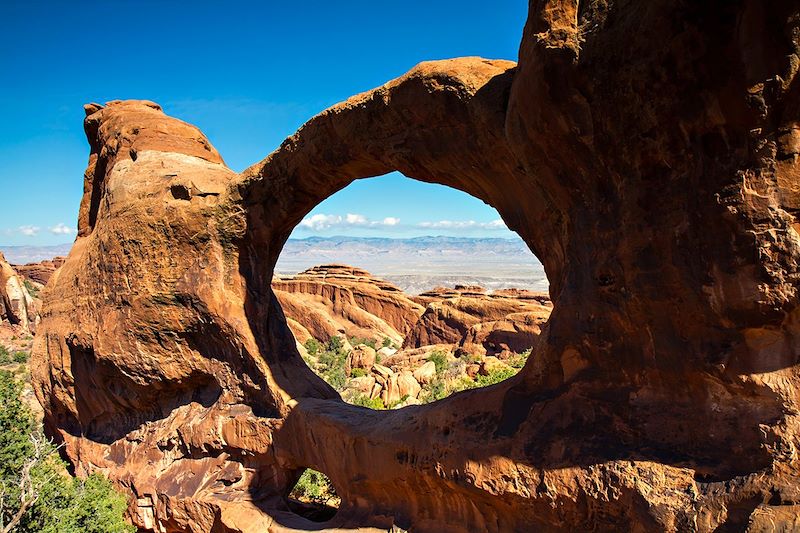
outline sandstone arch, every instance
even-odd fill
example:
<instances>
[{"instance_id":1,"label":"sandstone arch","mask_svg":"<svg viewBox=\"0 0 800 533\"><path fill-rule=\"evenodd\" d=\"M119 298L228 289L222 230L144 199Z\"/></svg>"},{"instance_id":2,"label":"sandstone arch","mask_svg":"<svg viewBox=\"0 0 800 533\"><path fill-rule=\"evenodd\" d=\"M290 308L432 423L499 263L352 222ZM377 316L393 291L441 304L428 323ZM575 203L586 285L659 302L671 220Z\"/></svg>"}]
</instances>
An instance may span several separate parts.
<instances>
[{"instance_id":1,"label":"sandstone arch","mask_svg":"<svg viewBox=\"0 0 800 533\"><path fill-rule=\"evenodd\" d=\"M78 471L102 469L137 497L131 516L143 527L174 531L250 531L313 527L287 511L282 496L297 469L311 467L329 474L344 502L331 527L413 525L416 531L619 529L646 531L757 529L764 516L790 525L800 502L797 459L798 361L800 354L798 183L798 7L791 2L710 2L690 6L668 0L640 4L533 0L518 64L470 58L423 64L397 80L332 108L311 120L268 158L237 176L197 129L165 116L154 103L132 101L87 107L86 129L92 149L76 246L47 289L32 373L50 431L61 438ZM315 204L353 180L392 171L459 188L491 204L545 263L555 307L542 344L519 376L490 389L468 392L428 406L381 414L346 405L301 362L269 286L273 265L291 229Z\"/></svg>"}]
</instances>

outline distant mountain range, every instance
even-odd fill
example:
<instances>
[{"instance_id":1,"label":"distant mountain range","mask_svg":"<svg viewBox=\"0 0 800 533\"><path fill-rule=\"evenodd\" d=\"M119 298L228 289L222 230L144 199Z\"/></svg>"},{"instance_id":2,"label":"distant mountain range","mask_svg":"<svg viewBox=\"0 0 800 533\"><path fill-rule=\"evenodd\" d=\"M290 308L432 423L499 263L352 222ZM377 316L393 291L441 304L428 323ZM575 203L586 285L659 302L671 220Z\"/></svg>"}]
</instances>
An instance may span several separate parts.
<instances>
[{"instance_id":1,"label":"distant mountain range","mask_svg":"<svg viewBox=\"0 0 800 533\"><path fill-rule=\"evenodd\" d=\"M67 256L72 246L72 243L50 246L8 246L0 245L0 250L4 255L7 261L12 264L24 264L48 260L58 256Z\"/></svg>"},{"instance_id":2,"label":"distant mountain range","mask_svg":"<svg viewBox=\"0 0 800 533\"><path fill-rule=\"evenodd\" d=\"M546 292L548 284L542 265L521 239L428 236L398 239L394 238L334 236L291 239L285 245L276 267L276 272L285 275L294 274L316 265L328 263L342 263L357 266L396 284L406 292L414 294L439 286L452 286L456 284L478 284L490 289L516 287ZM0 246L8 261L13 264L23 264L68 254L71 244L54 246Z\"/></svg>"},{"instance_id":3,"label":"distant mountain range","mask_svg":"<svg viewBox=\"0 0 800 533\"><path fill-rule=\"evenodd\" d=\"M516 288L547 291L548 283L542 265L521 239L426 236L401 239L386 238L316 237L289 240L280 255L276 270L279 274L292 274L316 265L327 263L342 263L357 266L394 283L407 293L414 294L439 286L451 287L456 284L479 284L489 289Z\"/></svg>"}]
</instances>

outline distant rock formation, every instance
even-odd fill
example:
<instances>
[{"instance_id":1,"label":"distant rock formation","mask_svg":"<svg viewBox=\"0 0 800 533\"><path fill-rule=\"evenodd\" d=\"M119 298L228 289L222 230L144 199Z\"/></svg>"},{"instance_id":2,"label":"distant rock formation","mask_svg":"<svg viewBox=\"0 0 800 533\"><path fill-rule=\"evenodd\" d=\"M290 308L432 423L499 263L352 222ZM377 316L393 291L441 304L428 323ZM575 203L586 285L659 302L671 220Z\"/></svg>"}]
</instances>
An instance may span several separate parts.
<instances>
[{"instance_id":1,"label":"distant rock formation","mask_svg":"<svg viewBox=\"0 0 800 533\"><path fill-rule=\"evenodd\" d=\"M413 298L426 306L425 311L405 338L403 348L409 348L437 344L454 344L469 348L471 352L493 355L519 353L532 348L551 313L552 306L547 295L515 290L497 291L489 295L484 288L476 286L457 286L453 289L437 288Z\"/></svg>"},{"instance_id":2,"label":"distant rock formation","mask_svg":"<svg viewBox=\"0 0 800 533\"><path fill-rule=\"evenodd\" d=\"M275 278L272 283L273 290L299 342L303 342L310 337L326 342L333 336L355 337L380 341L385 337L400 345L423 311L423 307L413 301L392 284L374 277L368 271L345 265L321 265L309 269L294 276Z\"/></svg>"},{"instance_id":3,"label":"distant rock formation","mask_svg":"<svg viewBox=\"0 0 800 533\"><path fill-rule=\"evenodd\" d=\"M44 260L39 262L22 265L12 265L15 271L25 278L41 285L46 285L53 274L65 261L66 257L55 257L51 260Z\"/></svg>"},{"instance_id":4,"label":"distant rock formation","mask_svg":"<svg viewBox=\"0 0 800 533\"><path fill-rule=\"evenodd\" d=\"M407 349L437 344L452 344L468 349L473 353L492 355L518 353L531 349L553 308L547 295L515 290L498 291L490 294L480 286L457 286L453 289L437 288L417 296L407 296L394 285L374 277L366 270L346 265L337 264L316 266L291 277L281 277L273 280L272 287L296 339L302 344L310 337L326 343L333 336L380 341L386 339Z\"/></svg>"},{"instance_id":5,"label":"distant rock formation","mask_svg":"<svg viewBox=\"0 0 800 533\"><path fill-rule=\"evenodd\" d=\"M594 531L769 531L795 528L800 499L800 111L800 5L794 0L726 2L623 2L532 0L517 63L470 58L423 63L405 75L318 114L261 162L239 174L229 170L199 129L167 116L152 102L130 101L88 106L84 125L91 149L75 246L44 292L44 313L32 355L31 374L48 428L80 475L100 469L130 494L131 520L144 531L208 533L335 529L382 531L395 527L421 532ZM492 205L542 261L549 280L553 311L520 373L492 387L465 391L430 404L382 412L350 405L305 365L270 284L282 246L307 212L352 181L397 170L412 178L458 188ZM307 467L328 474L342 502L334 518L317 525L292 512L285 497ZM386 402L400 395L400 374L377 366L371 372ZM485 364L466 369L471 376L492 371ZM445 313L470 313L461 305L440 312Z\"/></svg>"},{"instance_id":6,"label":"distant rock formation","mask_svg":"<svg viewBox=\"0 0 800 533\"><path fill-rule=\"evenodd\" d=\"M0 326L15 326L26 332L35 330L39 320L39 302L30 294L25 285L24 280L6 261L1 251L0 253Z\"/></svg>"}]
</instances>

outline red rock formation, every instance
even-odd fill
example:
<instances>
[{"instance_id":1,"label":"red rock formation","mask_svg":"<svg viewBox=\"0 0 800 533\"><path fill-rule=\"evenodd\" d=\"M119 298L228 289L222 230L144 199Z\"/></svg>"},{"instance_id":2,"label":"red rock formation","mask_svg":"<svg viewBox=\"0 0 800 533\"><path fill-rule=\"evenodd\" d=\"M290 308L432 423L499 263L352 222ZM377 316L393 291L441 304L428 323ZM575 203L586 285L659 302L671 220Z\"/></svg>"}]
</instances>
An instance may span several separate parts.
<instances>
[{"instance_id":1,"label":"red rock formation","mask_svg":"<svg viewBox=\"0 0 800 533\"><path fill-rule=\"evenodd\" d=\"M540 305L540 301L549 301L542 295L536 295L527 291L507 290L487 295L484 288L458 286L454 289L438 288L420 295L415 300L427 303L425 311L406 337L403 344L406 348L437 344L449 344L470 345L471 351L487 352L493 354L510 351L519 353L532 347L541 332L541 327L547 320L551 311L551 307Z\"/></svg>"},{"instance_id":2,"label":"red rock formation","mask_svg":"<svg viewBox=\"0 0 800 533\"><path fill-rule=\"evenodd\" d=\"M24 332L34 331L39 320L39 305L35 298L30 294L25 286L23 278L7 263L1 251L0 254L0 326L16 326Z\"/></svg>"},{"instance_id":3,"label":"red rock formation","mask_svg":"<svg viewBox=\"0 0 800 533\"><path fill-rule=\"evenodd\" d=\"M423 308L408 298L400 289L385 281L374 277L368 271L345 265L320 265L307 270L295 276L278 278L272 280L272 288L287 318L302 326L309 336L327 342L332 336L341 335L381 341L387 337L399 344L421 315ZM296 337L302 342L306 335L301 331Z\"/></svg>"},{"instance_id":4,"label":"red rock formation","mask_svg":"<svg viewBox=\"0 0 800 533\"><path fill-rule=\"evenodd\" d=\"M65 261L65 257L56 257L51 260L46 260L36 263L30 263L23 265L12 265L15 271L26 279L42 285L46 285L52 275Z\"/></svg>"},{"instance_id":5,"label":"red rock formation","mask_svg":"<svg viewBox=\"0 0 800 533\"><path fill-rule=\"evenodd\" d=\"M519 64L470 58L422 64L399 79L316 115L266 159L238 176L227 169L199 131L162 114L153 103L128 102L89 107L86 128L92 149L77 243L45 292L45 317L34 350L32 374L50 432L63 440L78 473L101 469L133 494L131 516L140 527L160 531L279 531L317 527L409 528L415 531L731 531L791 528L800 498L798 472L800 308L798 304L800 132L800 8L796 2L619 2L535 0L523 33ZM519 375L494 387L463 392L433 404L383 413L345 404L303 364L269 283L282 245L296 224L318 203L355 179L393 171L461 189L491 204L545 264L554 306L536 349ZM333 520L318 527L290 512L283 497L306 466L327 473L343 501Z\"/></svg>"}]
</instances>

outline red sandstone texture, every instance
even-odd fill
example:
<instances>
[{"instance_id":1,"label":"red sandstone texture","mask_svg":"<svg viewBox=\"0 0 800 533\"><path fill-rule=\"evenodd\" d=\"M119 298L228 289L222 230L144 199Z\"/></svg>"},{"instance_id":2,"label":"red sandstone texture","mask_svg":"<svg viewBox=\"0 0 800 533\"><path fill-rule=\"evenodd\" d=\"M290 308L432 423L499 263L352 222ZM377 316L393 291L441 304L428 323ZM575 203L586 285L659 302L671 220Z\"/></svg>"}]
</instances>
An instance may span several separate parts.
<instances>
[{"instance_id":1,"label":"red sandstone texture","mask_svg":"<svg viewBox=\"0 0 800 533\"><path fill-rule=\"evenodd\" d=\"M34 349L32 375L50 433L62 440L78 474L101 470L131 494L131 519L145 531L279 531L328 528L387 529L393 525L418 531L764 531L796 528L800 496L798 473L800 314L798 299L800 244L800 9L796 2L623 2L534 0L522 39L519 63L468 58L421 64L406 75L320 113L264 160L239 175L229 170L198 129L166 116L150 102L118 102L87 107L86 129L91 148L77 242L44 291L44 315ZM278 255L291 230L316 204L354 180L393 171L464 190L492 205L542 260L551 283L552 313L527 364L517 376L492 387L464 392L432 404L383 412L347 405L304 365L270 282ZM284 496L306 466L328 473L343 501L336 517L320 526L291 513Z\"/></svg>"},{"instance_id":2,"label":"red sandstone texture","mask_svg":"<svg viewBox=\"0 0 800 533\"><path fill-rule=\"evenodd\" d=\"M6 260L0 251L0 326L9 329L13 328L21 333L27 333L35 330L39 320L39 301L31 295L25 285L24 280Z\"/></svg>"},{"instance_id":3,"label":"red sandstone texture","mask_svg":"<svg viewBox=\"0 0 800 533\"><path fill-rule=\"evenodd\" d=\"M380 341L385 337L400 345L425 309L410 299L400 289L385 281L374 277L368 271L345 265L322 265L311 268L294 276L272 279L272 289L299 342L312 338L325 342L338 335L348 338L354 337Z\"/></svg>"},{"instance_id":4,"label":"red sandstone texture","mask_svg":"<svg viewBox=\"0 0 800 533\"><path fill-rule=\"evenodd\" d=\"M413 299L426 305L425 311L405 338L403 346L407 348L438 344L457 344L463 347L468 347L470 352L496 354L527 351L535 344L552 310L552 305L546 295L512 289L487 294L485 288L474 286L457 286L453 289L439 288L421 294Z\"/></svg>"},{"instance_id":5,"label":"red sandstone texture","mask_svg":"<svg viewBox=\"0 0 800 533\"><path fill-rule=\"evenodd\" d=\"M66 258L62 257L56 257L51 260L45 260L35 263L30 263L23 265L12 265L15 271L26 279L41 285L46 285L52 275L64 262Z\"/></svg>"},{"instance_id":6,"label":"red sandstone texture","mask_svg":"<svg viewBox=\"0 0 800 533\"><path fill-rule=\"evenodd\" d=\"M453 289L438 288L418 296L407 296L400 289L362 269L345 265L320 265L293 276L272 279L272 287L296 340L302 344L311 337L326 343L333 336L380 341L387 339L408 349L439 344L457 345L475 354L497 355L524 352L534 345L551 311L547 296L519 290L505 290L490 294L483 288L458 286Z\"/></svg>"}]
</instances>

